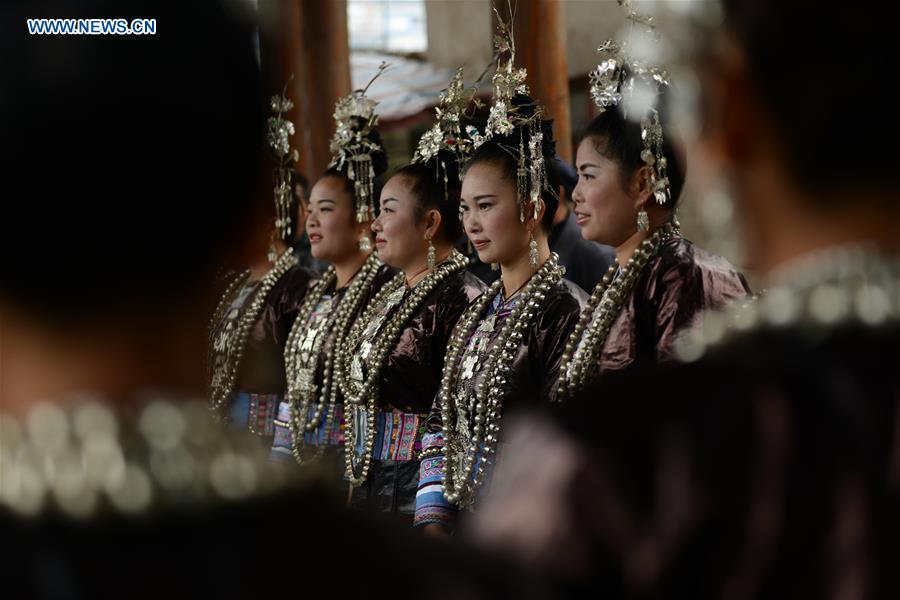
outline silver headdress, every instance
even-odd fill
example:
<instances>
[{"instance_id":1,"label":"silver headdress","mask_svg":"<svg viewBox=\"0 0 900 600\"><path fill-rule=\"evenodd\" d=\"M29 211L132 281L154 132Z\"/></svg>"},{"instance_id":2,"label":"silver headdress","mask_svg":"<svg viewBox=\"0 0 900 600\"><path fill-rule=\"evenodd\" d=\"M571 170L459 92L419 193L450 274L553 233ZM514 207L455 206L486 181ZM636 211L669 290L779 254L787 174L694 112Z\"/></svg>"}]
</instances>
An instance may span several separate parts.
<instances>
[{"instance_id":1,"label":"silver headdress","mask_svg":"<svg viewBox=\"0 0 900 600\"><path fill-rule=\"evenodd\" d=\"M543 153L543 138L542 125L544 113L542 107L534 105L532 114L527 115L522 112L523 107L514 105L515 95L528 95L529 91L526 81L527 69L515 67L515 46L510 23L506 23L495 9L498 20L498 33L494 39L497 62L497 68L492 80L494 86L493 103L483 135L472 125L466 129L475 150L486 141L493 140L516 158L518 166L517 173L517 188L520 205L520 220L524 223L526 198L532 203L533 215L537 215L542 205L542 191L550 191L554 196L558 192L548 187L547 168ZM508 136L518 130L520 139L517 148L493 139ZM502 62L502 56L508 54L508 61Z\"/></svg>"},{"instance_id":2,"label":"silver headdress","mask_svg":"<svg viewBox=\"0 0 900 600\"><path fill-rule=\"evenodd\" d=\"M365 95L371 85L388 67L388 63L382 63L377 73L363 89L356 90L336 103L334 115L336 129L330 144L332 160L328 167L345 170L349 180L353 182L356 202L356 220L361 223L374 220L374 187L375 173L371 154L383 150L380 145L372 141L369 136L378 123L378 116L375 110L377 102Z\"/></svg>"},{"instance_id":3,"label":"silver headdress","mask_svg":"<svg viewBox=\"0 0 900 600\"><path fill-rule=\"evenodd\" d=\"M663 204L672 197L666 172L667 160L663 152L663 132L656 104L656 99L661 89L670 85L666 69L631 58L626 52L625 44L620 44L612 40L607 40L597 50L603 59L589 75L591 97L601 113L612 107L621 106L624 115L629 98L634 97L636 84L652 93L646 112L640 118L643 147L641 158L649 168L648 184L657 202ZM629 10L628 18L634 23L645 26L648 34L655 36L655 28L651 17ZM628 0L619 0L620 5L629 6Z\"/></svg>"},{"instance_id":4,"label":"silver headdress","mask_svg":"<svg viewBox=\"0 0 900 600\"><path fill-rule=\"evenodd\" d=\"M455 155L458 162L464 163L472 153L475 147L472 139L463 136L461 121L466 115L466 110L474 100L476 107L479 103L475 97L478 83L466 89L463 79L463 68L459 67L454 77L446 89L440 94L439 103L435 110L437 122L420 139L412 161L414 163L424 163L437 156L443 149Z\"/></svg>"},{"instance_id":5,"label":"silver headdress","mask_svg":"<svg viewBox=\"0 0 900 600\"><path fill-rule=\"evenodd\" d=\"M292 193L290 179L291 166L300 159L296 149L291 150L289 137L295 133L295 126L291 121L285 118L285 114L289 112L295 105L286 97L287 87L292 79L293 74L285 84L281 94L272 96L270 105L273 115L267 121L267 142L274 152L276 164L275 173L274 199L276 211L276 218L275 225L280 238L286 240L292 235L292 217L290 213Z\"/></svg>"},{"instance_id":6,"label":"silver headdress","mask_svg":"<svg viewBox=\"0 0 900 600\"><path fill-rule=\"evenodd\" d=\"M423 164L435 159L437 168L441 169L444 182L445 200L448 196L448 172L444 159L440 157L440 152L445 152L445 156L452 156L459 166L457 178L476 147L472 139L463 135L462 122L470 105L478 107L482 104L475 96L481 77L468 89L463 82L463 68L459 67L454 77L446 89L440 94L439 103L435 109L436 123L421 136L416 150L411 162Z\"/></svg>"}]
</instances>

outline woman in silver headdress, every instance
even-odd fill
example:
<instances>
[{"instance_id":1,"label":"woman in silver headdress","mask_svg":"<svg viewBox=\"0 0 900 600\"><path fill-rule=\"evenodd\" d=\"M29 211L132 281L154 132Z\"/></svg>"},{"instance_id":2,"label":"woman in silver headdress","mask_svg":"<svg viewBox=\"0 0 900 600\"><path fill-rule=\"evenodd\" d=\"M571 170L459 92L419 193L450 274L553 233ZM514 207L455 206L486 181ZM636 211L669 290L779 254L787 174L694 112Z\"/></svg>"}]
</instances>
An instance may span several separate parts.
<instances>
[{"instance_id":1,"label":"woman in silver headdress","mask_svg":"<svg viewBox=\"0 0 900 600\"><path fill-rule=\"evenodd\" d=\"M560 372L559 391L566 398L606 372L628 369L638 362L661 364L673 361L675 342L703 310L721 308L750 294L744 276L723 258L702 250L682 236L675 213L684 183L686 169L685 156L665 118L662 102L667 98L668 75L661 70L630 63L614 43L609 42L601 48L613 54L592 73L592 92L601 113L587 125L577 149L576 163L579 179L573 193L576 219L585 238L615 247L616 260L594 291L568 344ZM624 113L635 87L647 86L656 91L657 106L635 120L634 107L627 117Z\"/></svg>"},{"instance_id":2,"label":"woman in silver headdress","mask_svg":"<svg viewBox=\"0 0 900 600\"><path fill-rule=\"evenodd\" d=\"M471 128L470 135L476 148L463 180L461 208L465 232L483 262L498 265L502 276L468 309L453 333L440 388L428 426L418 491L415 524L437 534L453 529L458 507L471 508L481 493L497 454L501 418L518 408L555 401L556 375L564 344L577 319L586 294L574 284L563 279L564 270L549 249L548 234L558 202L558 178L549 163L556 153L551 123L543 118L541 110L526 94L525 71L513 68L514 50L509 32L502 23L498 51L509 52L509 62L501 63L494 78L494 102L484 135Z\"/></svg>"},{"instance_id":3,"label":"woman in silver headdress","mask_svg":"<svg viewBox=\"0 0 900 600\"><path fill-rule=\"evenodd\" d=\"M294 131L294 125L283 116L294 106L284 93L271 99L273 115L268 122L268 142L276 160L274 196L274 231L268 232L269 242L268 258L264 258L261 250L247 269L228 273L228 281L211 321L208 359L210 408L233 428L261 436L266 444L270 444L274 433L274 419L285 388L283 353L288 331L311 284L318 275L314 270L299 265L298 259L288 245L294 238L293 196L290 186L290 163L296 160L296 152L290 150L289 137ZM264 243L262 235L257 235L260 251Z\"/></svg>"},{"instance_id":4,"label":"woman in silver headdress","mask_svg":"<svg viewBox=\"0 0 900 600\"><path fill-rule=\"evenodd\" d=\"M353 486L350 505L359 509L396 514L411 520L414 509L425 419L436 394L452 329L467 306L485 289L482 283L466 269L468 261L453 248L460 234L459 211L459 162L465 158L461 145L447 140L460 140L458 120L472 96L463 89L461 71L444 93L434 129L424 135L412 163L400 169L384 186L380 197L381 212L372 225L379 258L401 272L381 290L351 330L338 355L338 381L342 390L347 424L346 476Z\"/></svg>"},{"instance_id":5,"label":"woman in silver headdress","mask_svg":"<svg viewBox=\"0 0 900 600\"><path fill-rule=\"evenodd\" d=\"M344 430L343 398L336 379L338 350L358 317L362 314L372 298L394 275L394 270L382 262L374 251L371 228L376 181L387 169L387 159L378 130L374 102L365 95L365 90L357 90L337 102L335 113L336 129L332 142L333 159L329 167L312 188L306 227L313 257L332 263L300 306L287 339L284 356L287 382L286 396L277 413L272 459L309 463L324 456L329 480L342 489Z\"/></svg>"}]
</instances>

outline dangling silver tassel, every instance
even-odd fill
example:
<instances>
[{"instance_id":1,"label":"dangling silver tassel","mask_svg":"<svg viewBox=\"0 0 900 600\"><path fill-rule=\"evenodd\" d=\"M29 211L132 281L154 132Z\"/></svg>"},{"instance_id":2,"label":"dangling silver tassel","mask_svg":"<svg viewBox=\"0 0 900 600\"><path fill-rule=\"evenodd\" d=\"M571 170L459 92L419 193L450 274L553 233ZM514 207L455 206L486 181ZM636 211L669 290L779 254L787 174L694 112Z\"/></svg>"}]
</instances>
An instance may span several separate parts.
<instances>
[{"instance_id":1,"label":"dangling silver tassel","mask_svg":"<svg viewBox=\"0 0 900 600\"><path fill-rule=\"evenodd\" d=\"M537 242L534 238L533 233L530 234L529 253L529 258L530 264L533 269L538 269L539 263L539 255Z\"/></svg>"},{"instance_id":2,"label":"dangling silver tassel","mask_svg":"<svg viewBox=\"0 0 900 600\"><path fill-rule=\"evenodd\" d=\"M520 129L520 140L517 173L517 192L520 211L520 222L525 223L525 207L526 197L528 190L528 172L526 168L524 134Z\"/></svg>"},{"instance_id":3,"label":"dangling silver tassel","mask_svg":"<svg viewBox=\"0 0 900 600\"><path fill-rule=\"evenodd\" d=\"M278 173L279 181L274 190L276 214L275 224L280 238L287 241L291 233L291 218L289 212L290 202L292 195L289 182L289 175L285 175L286 171L280 170Z\"/></svg>"},{"instance_id":4,"label":"dangling silver tassel","mask_svg":"<svg viewBox=\"0 0 900 600\"><path fill-rule=\"evenodd\" d=\"M530 193L533 212L533 218L537 219L538 214L542 205L541 193L546 185L546 179L542 149L542 144L543 134L539 131L535 131L535 126L532 124L532 129L531 136L529 140L529 147L531 162L530 171L530 181L531 188Z\"/></svg>"},{"instance_id":5,"label":"dangling silver tassel","mask_svg":"<svg viewBox=\"0 0 900 600\"><path fill-rule=\"evenodd\" d=\"M642 207L639 211L637 215L637 225L638 231L644 232L649 230L650 225L649 216L645 209Z\"/></svg>"},{"instance_id":6,"label":"dangling silver tassel","mask_svg":"<svg viewBox=\"0 0 900 600\"><path fill-rule=\"evenodd\" d=\"M370 253L373 249L371 237L367 233L363 233L358 241L358 246L360 250L365 253Z\"/></svg>"},{"instance_id":7,"label":"dangling silver tassel","mask_svg":"<svg viewBox=\"0 0 900 600\"><path fill-rule=\"evenodd\" d=\"M427 262L427 266L429 270L434 270L436 263L436 251L434 246L430 238L428 239Z\"/></svg>"},{"instance_id":8,"label":"dangling silver tassel","mask_svg":"<svg viewBox=\"0 0 900 600\"><path fill-rule=\"evenodd\" d=\"M445 203L449 203L448 178L446 165L444 161L441 161L440 165L443 171L444 196Z\"/></svg>"},{"instance_id":9,"label":"dangling silver tassel","mask_svg":"<svg viewBox=\"0 0 900 600\"><path fill-rule=\"evenodd\" d=\"M373 164L369 155L361 155L354 158L350 163L350 169L348 173L349 178L354 181L354 189L357 202L356 219L358 223L364 223L373 220L374 216L374 210L372 204L372 197L374 194L374 181L375 177ZM365 164L356 164L363 161Z\"/></svg>"}]
</instances>

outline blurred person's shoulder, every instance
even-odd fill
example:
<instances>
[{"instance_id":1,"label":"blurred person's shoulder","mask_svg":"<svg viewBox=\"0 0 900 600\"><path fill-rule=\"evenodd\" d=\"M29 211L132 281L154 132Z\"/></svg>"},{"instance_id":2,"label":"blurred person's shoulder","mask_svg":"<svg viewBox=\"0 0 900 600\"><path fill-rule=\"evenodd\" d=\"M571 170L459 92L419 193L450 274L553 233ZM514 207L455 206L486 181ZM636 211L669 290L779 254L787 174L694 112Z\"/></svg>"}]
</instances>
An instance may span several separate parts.
<instances>
[{"instance_id":1,"label":"blurred person's shoulder","mask_svg":"<svg viewBox=\"0 0 900 600\"><path fill-rule=\"evenodd\" d=\"M818 398L818 408L823 411L850 404L849 397L889 402L900 385L900 322L874 328L851 324L820 330L805 330L802 326L763 328L731 336L728 340L708 349L699 357L689 356L692 333L687 333L678 346L683 357L691 360L663 365L636 365L633 371L609 371L570 402L571 418L565 420L576 427L584 421L575 415L584 411L633 413L632 418L645 421L673 418L689 419L695 408L703 422L712 417L708 409L733 408L762 401L773 392L793 403L803 403ZM843 395L835 395L835 389L841 389Z\"/></svg>"},{"instance_id":2,"label":"blurred person's shoulder","mask_svg":"<svg viewBox=\"0 0 900 600\"><path fill-rule=\"evenodd\" d=\"M159 598L176 592L203 597L241 598L325 589L340 578L343 593L366 593L373 580L394 565L395 556L405 556L411 570L404 577L409 584L428 572L427 565L455 560L443 546L429 544L409 531L347 511L314 467L302 472L268 460L268 451L251 436L228 430L212 419L205 403L165 399L158 396L138 410L120 410L92 399L72 405L43 404L22 417L0 415L3 484L0 488L0 534L4 538L3 565L17 575L4 585L12 597L46 598L55 597L94 598L121 594L138 598ZM457 584L471 587L488 574L461 570ZM351 565L340 558L353 546L364 555ZM414 597L419 585L406 587L399 597ZM355 577L345 579L350 568Z\"/></svg>"}]
</instances>

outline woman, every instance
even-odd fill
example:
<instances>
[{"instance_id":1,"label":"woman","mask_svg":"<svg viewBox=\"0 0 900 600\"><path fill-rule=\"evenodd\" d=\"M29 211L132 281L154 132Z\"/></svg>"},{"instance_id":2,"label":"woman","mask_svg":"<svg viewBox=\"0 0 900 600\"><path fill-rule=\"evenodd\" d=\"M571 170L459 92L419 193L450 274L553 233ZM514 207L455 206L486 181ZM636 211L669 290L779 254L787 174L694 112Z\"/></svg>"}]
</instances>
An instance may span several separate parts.
<instances>
[{"instance_id":1,"label":"woman","mask_svg":"<svg viewBox=\"0 0 900 600\"><path fill-rule=\"evenodd\" d=\"M317 273L301 265L287 244L294 238L289 203L284 200L291 197L280 192L280 185L276 185L274 211L275 230L267 234L269 241L268 257L263 253L265 238L258 236L258 254L248 269L232 275L212 319L209 355L210 381L210 408L221 415L234 428L261 436L266 444L270 444L274 433L274 420L285 386L283 352L289 329L298 308ZM288 172L283 166L289 162L290 150L287 139L294 126L281 117L291 102L284 95L273 97L272 103L277 115L269 120L269 137L279 165L278 173L285 178Z\"/></svg>"},{"instance_id":2,"label":"woman","mask_svg":"<svg viewBox=\"0 0 900 600\"><path fill-rule=\"evenodd\" d=\"M311 457L303 452L304 445L312 445L318 455L328 447L337 448L344 444L341 429L342 416L338 389L333 383L335 341L344 337L372 294L393 275L391 269L383 265L371 250L360 248L359 238L369 235L370 222L358 223L354 217L354 202L352 182L339 172L330 169L315 185L311 194L307 227L313 257L332 264L312 289L299 309L285 348L285 361L287 377L287 395L279 408L272 454L273 458L284 459L293 455L299 464Z\"/></svg>"},{"instance_id":3,"label":"woman","mask_svg":"<svg viewBox=\"0 0 900 600\"><path fill-rule=\"evenodd\" d=\"M422 435L425 419L436 394L452 329L468 304L485 289L477 278L464 269L469 262L452 247L461 230L458 215L459 180L454 156L440 153L431 159L405 166L388 181L380 196L381 212L372 226L380 259L402 271L382 289L353 328L340 352L340 386L345 398L347 426L346 476L354 487L351 499L351 507L413 517Z\"/></svg>"},{"instance_id":4,"label":"woman","mask_svg":"<svg viewBox=\"0 0 900 600\"><path fill-rule=\"evenodd\" d=\"M315 258L311 251L311 246L306 229L306 225L310 209L310 198L311 190L308 180L295 169L290 169L290 187L292 194L292 212L295 216L296 228L293 240L290 244L292 250L297 257L300 265L310 268L319 273L324 273L328 266L325 262Z\"/></svg>"},{"instance_id":5,"label":"woman","mask_svg":"<svg viewBox=\"0 0 900 600\"><path fill-rule=\"evenodd\" d=\"M363 92L355 92L338 102L336 114L346 109L345 117L338 119L336 131L349 131L354 134L343 138L336 132L332 165L318 181L311 192L306 229L313 258L332 263L320 281L314 286L299 309L285 348L286 396L279 408L272 454L274 460L289 460L292 456L300 465L325 454L330 466L327 471L336 475L334 483L340 486L342 467L340 451L343 446L343 414L339 389L334 380L336 348L376 291L393 276L393 271L382 263L372 251L371 229L375 182L387 169L387 158L377 129L373 103L368 102ZM354 162L341 159L347 156L358 156L357 163L367 163L371 168L371 176L358 188Z\"/></svg>"},{"instance_id":6,"label":"woman","mask_svg":"<svg viewBox=\"0 0 900 600\"><path fill-rule=\"evenodd\" d=\"M721 308L732 300L744 298L750 293L745 278L724 259L700 249L681 236L675 214L685 175L684 154L676 149L671 130L661 123L655 110L643 123L626 119L617 107L611 107L591 121L578 144L576 163L580 177L573 194L577 222L584 238L615 247L617 259L596 288L569 342L560 375L559 390L564 397L572 394L605 371L624 370L641 360L660 364L674 360L674 343L702 310Z\"/></svg>"},{"instance_id":7,"label":"woman","mask_svg":"<svg viewBox=\"0 0 900 600\"><path fill-rule=\"evenodd\" d=\"M495 93L495 108L502 103L511 109L502 116L513 126L504 133L494 131L490 120L487 129L490 139L481 143L471 159L462 186L461 211L464 228L481 261L499 265L500 277L468 310L454 331L443 374L440 393L428 424L414 524L436 534L452 528L457 506L473 506L496 448L501 415L518 406L554 402L556 375L565 341L574 326L586 295L574 284L562 278L565 270L558 265L558 257L549 251L548 234L558 203L558 177L546 164L556 153L550 121L541 120L532 100L523 95L508 98ZM520 163L526 168L524 188Z\"/></svg>"}]
</instances>

